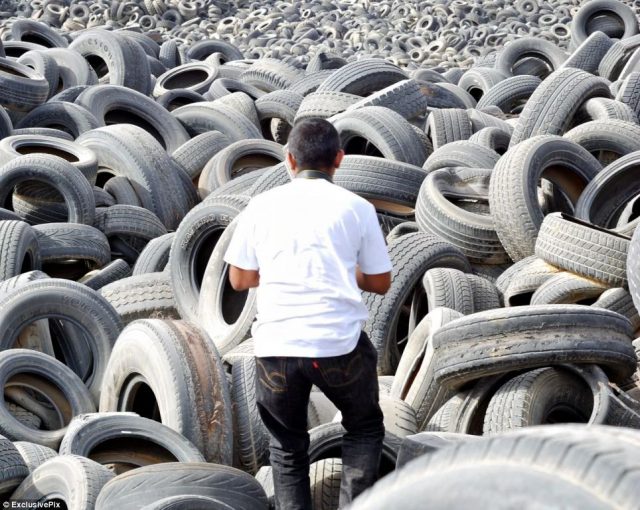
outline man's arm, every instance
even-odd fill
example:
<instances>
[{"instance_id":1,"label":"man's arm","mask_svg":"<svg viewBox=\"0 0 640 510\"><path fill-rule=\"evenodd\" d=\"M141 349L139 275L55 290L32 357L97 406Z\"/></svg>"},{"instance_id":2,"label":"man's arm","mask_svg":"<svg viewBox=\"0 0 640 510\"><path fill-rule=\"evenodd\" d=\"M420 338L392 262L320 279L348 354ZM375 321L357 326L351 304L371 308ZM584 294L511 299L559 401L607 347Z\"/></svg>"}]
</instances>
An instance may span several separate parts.
<instances>
[{"instance_id":1,"label":"man's arm","mask_svg":"<svg viewBox=\"0 0 640 510\"><path fill-rule=\"evenodd\" d=\"M242 269L231 264L229 267L229 280L234 290L238 291L242 291L259 286L260 279L259 271Z\"/></svg>"},{"instance_id":2,"label":"man's arm","mask_svg":"<svg viewBox=\"0 0 640 510\"><path fill-rule=\"evenodd\" d=\"M389 290L391 283L391 272L387 272L378 274L364 274L358 266L356 269L356 278L358 286L361 290L375 293L383 295Z\"/></svg>"}]
</instances>

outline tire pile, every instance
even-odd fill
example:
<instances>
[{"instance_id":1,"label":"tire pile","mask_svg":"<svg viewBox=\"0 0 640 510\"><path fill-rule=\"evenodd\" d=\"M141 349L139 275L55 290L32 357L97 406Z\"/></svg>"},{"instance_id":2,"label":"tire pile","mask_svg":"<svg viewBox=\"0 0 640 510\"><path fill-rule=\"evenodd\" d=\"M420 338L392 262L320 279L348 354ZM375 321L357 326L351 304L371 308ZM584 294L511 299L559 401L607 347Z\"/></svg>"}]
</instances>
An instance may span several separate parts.
<instances>
[{"instance_id":1,"label":"tire pile","mask_svg":"<svg viewBox=\"0 0 640 510\"><path fill-rule=\"evenodd\" d=\"M256 314L255 291L234 292L222 257L235 230L235 219L253 196L291 181L282 159L288 134L297 119L327 117L339 130L347 156L334 181L375 204L394 266L392 287L386 296L363 295L371 316L364 328L379 352L380 395L386 430L380 475L388 475L354 503L352 508L419 508L428 497L434 508L514 508L534 500L546 508L635 508L639 499L640 385L637 352L640 346L640 223L640 38L636 12L621 2L593 0L580 7L525 0L508 9L498 2L407 5L380 1L369 6L380 20L353 28L348 17L339 28L324 22L340 10L342 18L362 12L360 4L280 4L273 12L260 12L255 5L151 1L143 3L20 3L23 14L48 22L12 18L5 23L0 62L0 376L5 398L0 403L0 498L62 500L71 509L269 508L274 496L268 461L268 438L255 405L255 364L249 330ZM308 409L312 490L315 509L336 509L340 479L341 417L322 393L313 390ZM444 50L395 54L399 31L418 45L445 39ZM324 41L310 57L296 53L310 41ZM175 7L194 15L168 20L166 14ZM483 19L499 7L501 21L495 27ZM136 28L146 15L155 19L155 28ZM450 23L459 25L460 48L452 40ZM538 20L519 38L522 19ZM209 38L212 29L239 39ZM485 27L485 39L472 40Z\"/></svg>"}]
</instances>

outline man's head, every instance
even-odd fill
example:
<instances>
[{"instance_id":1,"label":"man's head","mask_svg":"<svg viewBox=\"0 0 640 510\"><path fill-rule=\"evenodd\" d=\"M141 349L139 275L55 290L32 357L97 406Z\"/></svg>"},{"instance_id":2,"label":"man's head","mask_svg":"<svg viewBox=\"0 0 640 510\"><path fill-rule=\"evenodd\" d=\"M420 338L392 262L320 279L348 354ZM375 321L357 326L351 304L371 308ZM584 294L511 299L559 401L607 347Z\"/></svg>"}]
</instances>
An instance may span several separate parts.
<instances>
[{"instance_id":1,"label":"man's head","mask_svg":"<svg viewBox=\"0 0 640 510\"><path fill-rule=\"evenodd\" d=\"M340 164L344 155L341 146L339 134L333 125L324 119L314 118L298 122L294 126L288 138L287 161L293 172L310 169L323 171L331 175Z\"/></svg>"}]
</instances>

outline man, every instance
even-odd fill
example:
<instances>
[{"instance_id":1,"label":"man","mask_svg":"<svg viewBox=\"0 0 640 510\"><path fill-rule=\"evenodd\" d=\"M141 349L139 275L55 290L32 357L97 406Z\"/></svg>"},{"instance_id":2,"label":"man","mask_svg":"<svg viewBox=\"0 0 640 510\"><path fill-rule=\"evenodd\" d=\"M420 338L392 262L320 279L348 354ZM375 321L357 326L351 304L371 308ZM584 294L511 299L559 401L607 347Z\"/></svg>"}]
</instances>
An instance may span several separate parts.
<instances>
[{"instance_id":1,"label":"man","mask_svg":"<svg viewBox=\"0 0 640 510\"><path fill-rule=\"evenodd\" d=\"M311 387L314 383L340 409L345 430L342 446L342 477L339 502L341 508L376 481L384 434L382 414L379 406L375 348L361 329L367 317L360 290L382 294L387 293L391 280L391 264L374 207L365 200L331 182L331 178L343 159L339 136L333 125L323 119L309 119L296 124L290 133L286 161L294 176L292 182L256 196L241 215L224 260L230 265L230 283L238 291L257 286L257 317L252 329L257 366L257 404L262 419L270 434L270 461L273 471L277 510L311 510L308 446L307 411Z\"/></svg>"}]
</instances>

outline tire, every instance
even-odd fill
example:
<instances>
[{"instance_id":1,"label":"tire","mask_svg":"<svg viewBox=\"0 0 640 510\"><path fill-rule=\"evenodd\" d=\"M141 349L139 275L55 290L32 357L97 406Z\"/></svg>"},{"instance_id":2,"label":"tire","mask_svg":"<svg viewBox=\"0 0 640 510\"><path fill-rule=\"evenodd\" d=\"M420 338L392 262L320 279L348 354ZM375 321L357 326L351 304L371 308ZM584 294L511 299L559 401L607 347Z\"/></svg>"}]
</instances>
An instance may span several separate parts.
<instances>
[{"instance_id":1,"label":"tire","mask_svg":"<svg viewBox=\"0 0 640 510\"><path fill-rule=\"evenodd\" d=\"M311 489L311 497L314 510L332 510L338 508L341 482L342 476L342 460L337 458L331 458L318 461L311 464L309 474Z\"/></svg>"},{"instance_id":2,"label":"tire","mask_svg":"<svg viewBox=\"0 0 640 510\"><path fill-rule=\"evenodd\" d=\"M304 119L313 118L322 118L327 119L345 111L360 101L361 97L357 95L340 92L328 91L319 92L315 91L305 96L297 111L294 119L294 123Z\"/></svg>"},{"instance_id":3,"label":"tire","mask_svg":"<svg viewBox=\"0 0 640 510\"><path fill-rule=\"evenodd\" d=\"M209 462L230 464L232 460L232 421L229 391L221 360L210 340L196 327L180 321L164 321L155 319L137 321L127 326L120 336L109 360L100 397L100 412L140 411L183 435L195 445ZM212 415L216 417L215 422L211 422Z\"/></svg>"},{"instance_id":4,"label":"tire","mask_svg":"<svg viewBox=\"0 0 640 510\"><path fill-rule=\"evenodd\" d=\"M457 247L468 257L470 262L485 264L499 264L509 261L509 257L505 251L499 238L491 215L462 209L460 205L469 203L468 199L475 200L479 205L487 200L490 180L492 172L488 169L457 169L445 168L430 172L421 186L416 207L416 220L421 230L435 235Z\"/></svg>"},{"instance_id":5,"label":"tire","mask_svg":"<svg viewBox=\"0 0 640 510\"><path fill-rule=\"evenodd\" d=\"M238 223L234 221L227 227L217 241L209 257L202 280L200 295L195 308L200 325L207 333L221 354L224 355L243 341L250 335L251 326L257 313L256 290L235 291L229 283L228 266L223 258Z\"/></svg>"},{"instance_id":6,"label":"tire","mask_svg":"<svg viewBox=\"0 0 640 510\"><path fill-rule=\"evenodd\" d=\"M40 248L36 232L26 223L22 221L5 220L0 222L0 280L6 280L25 272L41 269L42 265L40 254Z\"/></svg>"},{"instance_id":7,"label":"tire","mask_svg":"<svg viewBox=\"0 0 640 510\"><path fill-rule=\"evenodd\" d=\"M345 430L340 423L327 423L314 428L309 431L310 440L309 453L309 461L312 463L329 458L342 458L342 437L345 432ZM394 470L398 451L401 443L401 439L388 432L385 432L382 447L379 475L383 476Z\"/></svg>"},{"instance_id":8,"label":"tire","mask_svg":"<svg viewBox=\"0 0 640 510\"><path fill-rule=\"evenodd\" d=\"M95 116L100 126L121 122L136 125L148 132L167 152L173 152L189 140L189 136L178 120L157 103L142 93L114 85L100 85L92 87L81 93L75 103L84 107Z\"/></svg>"},{"instance_id":9,"label":"tire","mask_svg":"<svg viewBox=\"0 0 640 510\"><path fill-rule=\"evenodd\" d=\"M104 191L113 197L115 204L124 205L129 205L139 207L141 206L141 202L135 191L135 187L127 177L117 176L109 179L103 186Z\"/></svg>"},{"instance_id":10,"label":"tire","mask_svg":"<svg viewBox=\"0 0 640 510\"><path fill-rule=\"evenodd\" d=\"M598 173L581 194L576 206L575 215L578 219L589 222L606 229L616 228L618 218L627 204L640 193L640 187L633 176L638 166L638 153L631 153L618 159L606 167L603 171Z\"/></svg>"},{"instance_id":11,"label":"tire","mask_svg":"<svg viewBox=\"0 0 640 510\"><path fill-rule=\"evenodd\" d=\"M95 405L91 395L79 377L69 368L50 356L42 353L26 349L10 349L0 353L0 376L3 386L33 389L43 395L52 404L59 421L59 426L48 430L37 430L22 423L14 417L6 404L0 407L1 420L0 431L4 436L14 441L26 441L57 449L66 431L66 426L73 417L85 413L95 411Z\"/></svg>"},{"instance_id":12,"label":"tire","mask_svg":"<svg viewBox=\"0 0 640 510\"><path fill-rule=\"evenodd\" d=\"M486 92L494 86L504 80L507 77L497 70L489 68L472 68L465 72L457 84L457 85L471 94L477 102L479 101Z\"/></svg>"},{"instance_id":13,"label":"tire","mask_svg":"<svg viewBox=\"0 0 640 510\"><path fill-rule=\"evenodd\" d=\"M400 215L413 215L418 196L416 192L426 177L426 172L420 167L385 159L366 156L346 156L334 176L334 183L372 202L378 210Z\"/></svg>"},{"instance_id":14,"label":"tire","mask_svg":"<svg viewBox=\"0 0 640 510\"><path fill-rule=\"evenodd\" d=\"M250 475L232 467L203 463L165 463L129 471L115 478L103 488L95 506L96 510L119 508L123 510L137 510L144 506L170 496L208 496L234 508L250 510L264 510L268 506L266 494L258 482Z\"/></svg>"},{"instance_id":15,"label":"tire","mask_svg":"<svg viewBox=\"0 0 640 510\"><path fill-rule=\"evenodd\" d=\"M176 228L192 201L191 192L195 197L195 189L189 189L178 175L183 171L166 153L151 135L137 126L129 125L115 125L96 129L82 135L76 142L93 150L96 154L102 171L112 176L121 176L129 178L144 208L148 209L155 214L168 229ZM167 189L175 189L176 193L167 193Z\"/></svg>"},{"instance_id":16,"label":"tire","mask_svg":"<svg viewBox=\"0 0 640 510\"><path fill-rule=\"evenodd\" d=\"M144 274L164 271L167 265L171 246L175 233L168 233L149 241L139 256L132 271L132 276L138 276Z\"/></svg>"},{"instance_id":17,"label":"tire","mask_svg":"<svg viewBox=\"0 0 640 510\"><path fill-rule=\"evenodd\" d=\"M502 111L507 114L514 114L519 112L541 83L541 79L536 76L524 75L520 75L507 78L495 85L486 92L478 102L477 108L485 108L489 106L497 106Z\"/></svg>"},{"instance_id":18,"label":"tire","mask_svg":"<svg viewBox=\"0 0 640 510\"><path fill-rule=\"evenodd\" d=\"M200 94L202 94L208 91L212 83L218 76L218 68L199 62L191 62L176 67L170 68L158 77L153 92L153 96L157 98L169 91L176 89L188 90Z\"/></svg>"},{"instance_id":19,"label":"tire","mask_svg":"<svg viewBox=\"0 0 640 510\"><path fill-rule=\"evenodd\" d=\"M347 153L351 153L350 142L357 143L359 139L363 139L376 148L383 157L417 166L421 166L428 156L426 148L408 122L398 114L384 107L370 106L347 112L334 118L333 123L341 137L343 147Z\"/></svg>"},{"instance_id":20,"label":"tire","mask_svg":"<svg viewBox=\"0 0 640 510\"><path fill-rule=\"evenodd\" d=\"M135 259L123 253L123 258L130 264L135 263L139 253L135 246L139 244L144 246L149 241L166 234L167 230L159 218L150 211L141 207L126 205L115 205L110 207L97 209L94 226L104 234L111 242L113 251L116 251L114 241L119 240L128 244L136 253Z\"/></svg>"},{"instance_id":21,"label":"tire","mask_svg":"<svg viewBox=\"0 0 640 510\"><path fill-rule=\"evenodd\" d=\"M131 276L131 268L123 259L116 259L99 270L90 271L77 281L94 290L99 290L103 287L109 284Z\"/></svg>"},{"instance_id":22,"label":"tire","mask_svg":"<svg viewBox=\"0 0 640 510\"><path fill-rule=\"evenodd\" d=\"M431 83L426 81L418 80L422 92L426 97L429 108L434 109L450 108L461 109L474 108L478 103L469 105L466 97L460 93L462 89L451 89L447 87L447 83ZM472 99L472 96L468 96Z\"/></svg>"},{"instance_id":23,"label":"tire","mask_svg":"<svg viewBox=\"0 0 640 510\"><path fill-rule=\"evenodd\" d=\"M234 444L235 456L238 460L237 467L254 475L264 465L268 464L269 450L269 434L259 414L256 399L256 360L254 356L245 356L237 360L233 365L231 391L231 399L233 403L234 415Z\"/></svg>"},{"instance_id":24,"label":"tire","mask_svg":"<svg viewBox=\"0 0 640 510\"><path fill-rule=\"evenodd\" d=\"M531 305L560 304L575 304L590 305L594 303L598 298L607 288L605 284L567 272L561 272L549 279L536 290L531 298Z\"/></svg>"},{"instance_id":25,"label":"tire","mask_svg":"<svg viewBox=\"0 0 640 510\"><path fill-rule=\"evenodd\" d=\"M539 258L533 256L522 260L517 264L527 262L512 273L513 278L502 290L503 301L505 307L529 305L535 291L547 281L557 275L561 270ZM506 274L511 270L507 270Z\"/></svg>"},{"instance_id":26,"label":"tire","mask_svg":"<svg viewBox=\"0 0 640 510\"><path fill-rule=\"evenodd\" d=\"M109 244L105 235L94 227L86 225L67 223L50 223L32 227L37 237L41 260L45 263L63 263L70 260L80 261L91 269L103 267L110 262L111 258Z\"/></svg>"},{"instance_id":27,"label":"tire","mask_svg":"<svg viewBox=\"0 0 640 510\"><path fill-rule=\"evenodd\" d=\"M25 479L11 496L12 500L60 501L69 508L86 509L94 508L98 495L106 483L114 477L113 473L103 466L83 457L75 456L57 456L44 463L37 468Z\"/></svg>"},{"instance_id":28,"label":"tire","mask_svg":"<svg viewBox=\"0 0 640 510\"><path fill-rule=\"evenodd\" d=\"M186 142L172 153L173 159L184 168L189 178L193 180L197 179L209 160L230 144L226 136L219 132L215 131L211 131L196 136Z\"/></svg>"},{"instance_id":29,"label":"tire","mask_svg":"<svg viewBox=\"0 0 640 510\"><path fill-rule=\"evenodd\" d=\"M261 129L260 121L258 117L257 109L255 104L255 100L249 95L243 92L239 91L222 96L214 101L214 105L221 105L229 107L235 110L251 121L252 124Z\"/></svg>"},{"instance_id":30,"label":"tire","mask_svg":"<svg viewBox=\"0 0 640 510\"><path fill-rule=\"evenodd\" d=\"M396 398L401 398L415 409L418 430L422 430L425 425L437 409L446 399L450 393L446 388L433 384L433 347L431 339L434 332L443 325L462 316L459 312L444 308L439 308L431 311L418 325L410 337L399 363L389 395Z\"/></svg>"},{"instance_id":31,"label":"tire","mask_svg":"<svg viewBox=\"0 0 640 510\"><path fill-rule=\"evenodd\" d=\"M575 114L588 99L595 97L611 98L611 94L605 81L581 70L567 68L554 72L538 86L527 102L520 115L512 136L510 148L537 135L561 135L566 132Z\"/></svg>"},{"instance_id":32,"label":"tire","mask_svg":"<svg viewBox=\"0 0 640 510\"><path fill-rule=\"evenodd\" d=\"M204 462L204 457L194 445L179 433L153 420L138 416L133 413L92 413L78 416L70 423L59 450L60 455L78 455L92 460L102 465L113 465L113 471L117 474L139 467L165 462ZM128 446L123 447L118 445L119 440L128 442Z\"/></svg>"},{"instance_id":33,"label":"tire","mask_svg":"<svg viewBox=\"0 0 640 510\"><path fill-rule=\"evenodd\" d=\"M612 287L619 287L626 284L626 262L629 249L629 240L626 236L622 236L602 229L559 213L552 213L545 218L540 229L535 252L537 256L562 269L589 278L596 280Z\"/></svg>"},{"instance_id":34,"label":"tire","mask_svg":"<svg viewBox=\"0 0 640 510\"><path fill-rule=\"evenodd\" d=\"M11 415L19 421L22 424L30 428L36 429L40 429L42 425L42 420L36 415L16 404L10 402L6 405Z\"/></svg>"},{"instance_id":35,"label":"tire","mask_svg":"<svg viewBox=\"0 0 640 510\"><path fill-rule=\"evenodd\" d=\"M223 502L216 498L204 496L190 495L182 495L164 498L144 506L141 510L191 510L196 508L204 510L233 510L233 507Z\"/></svg>"},{"instance_id":36,"label":"tire","mask_svg":"<svg viewBox=\"0 0 640 510\"><path fill-rule=\"evenodd\" d=\"M364 97L407 78L406 74L399 68L392 64L380 59L364 59L347 64L337 70L318 87L317 92L331 91L355 94Z\"/></svg>"},{"instance_id":37,"label":"tire","mask_svg":"<svg viewBox=\"0 0 640 510\"><path fill-rule=\"evenodd\" d=\"M476 143L492 150L501 155L505 153L508 149L510 141L510 135L501 129L494 127L485 127L475 132L469 139L470 142Z\"/></svg>"},{"instance_id":38,"label":"tire","mask_svg":"<svg viewBox=\"0 0 640 510\"><path fill-rule=\"evenodd\" d=\"M500 158L499 154L492 150L475 143L467 141L452 142L432 153L422 167L428 173L444 168L451 167L464 167L486 169L492 169L497 163Z\"/></svg>"},{"instance_id":39,"label":"tire","mask_svg":"<svg viewBox=\"0 0 640 510\"><path fill-rule=\"evenodd\" d=\"M636 369L635 352L630 344L631 326L627 319L615 313L577 305L545 305L493 310L471 315L446 324L434 333L433 339L435 363L434 376L436 383L455 388L471 380L515 370L527 369L561 363L592 363L601 365L614 381L624 379ZM499 352L495 350L497 337L501 347ZM544 331L538 328L544 320ZM562 331L560 338L553 333Z\"/></svg>"},{"instance_id":40,"label":"tire","mask_svg":"<svg viewBox=\"0 0 640 510\"><path fill-rule=\"evenodd\" d=\"M455 269L441 268L432 268L425 273L422 282L427 298L429 309L433 310L439 307L444 307L458 312L463 315L474 313L472 288L466 274L461 271Z\"/></svg>"},{"instance_id":41,"label":"tire","mask_svg":"<svg viewBox=\"0 0 640 510\"><path fill-rule=\"evenodd\" d=\"M178 308L182 317L186 320L198 321L202 318L197 316L197 312L200 290L209 258L223 231L248 203L248 197L223 195L216 198L215 202L210 202L193 209L181 223L173 240L168 265L171 276L171 280Z\"/></svg>"},{"instance_id":42,"label":"tire","mask_svg":"<svg viewBox=\"0 0 640 510\"><path fill-rule=\"evenodd\" d=\"M13 61L7 58L0 57L0 104L12 111L27 112L45 102L49 94L49 85L45 78L31 68Z\"/></svg>"},{"instance_id":43,"label":"tire","mask_svg":"<svg viewBox=\"0 0 640 510\"><path fill-rule=\"evenodd\" d=\"M472 134L472 130L471 123L466 111L459 109L438 109L432 111L427 120L427 127L426 131L433 143L434 151L449 143L462 140L468 140Z\"/></svg>"},{"instance_id":44,"label":"tire","mask_svg":"<svg viewBox=\"0 0 640 510\"><path fill-rule=\"evenodd\" d=\"M401 445L396 465L396 469L400 469L411 461L424 455L428 455L436 452L445 447L452 446L460 442L471 441L478 439L478 437L466 434L443 432L421 432L404 438Z\"/></svg>"},{"instance_id":45,"label":"tire","mask_svg":"<svg viewBox=\"0 0 640 510\"><path fill-rule=\"evenodd\" d=\"M304 98L301 94L294 93L290 90L277 90L259 98L255 102L255 109L264 134L270 131L273 136L273 129L269 130L269 125L274 120L280 124L285 124L284 129L287 135L293 125L296 114ZM284 140L274 140L282 144Z\"/></svg>"},{"instance_id":46,"label":"tire","mask_svg":"<svg viewBox=\"0 0 640 510\"><path fill-rule=\"evenodd\" d=\"M22 457L28 468L31 474L35 469L48 460L57 456L59 454L54 450L44 446L33 443L20 441L15 441L13 444Z\"/></svg>"},{"instance_id":47,"label":"tire","mask_svg":"<svg viewBox=\"0 0 640 510\"><path fill-rule=\"evenodd\" d=\"M485 416L486 410L491 398L504 381L504 376L493 376L480 379L466 389L457 392L441 406L424 428L425 431L434 432L445 432L467 434L478 436L483 434L483 420Z\"/></svg>"},{"instance_id":48,"label":"tire","mask_svg":"<svg viewBox=\"0 0 640 510\"><path fill-rule=\"evenodd\" d=\"M535 499L543 506L565 505L586 508L593 506L596 497L605 506L632 505L638 495L634 481L621 476L613 491L594 485L584 470L585 461L598 472L633 469L637 462L635 448L628 448L627 441L614 437L614 429L610 435L600 432L611 428L558 425L532 428L495 438L485 438L470 442L460 442L455 446L443 448L431 455L423 456L388 477L354 502L353 510L375 510L401 507L414 510L428 497L435 509L483 507L492 506L500 497L506 506L518 505L517 501ZM518 488L517 496L514 491L505 499L504 492L496 488L505 484ZM542 483L548 489L541 492L539 488ZM633 442L638 437L633 432Z\"/></svg>"},{"instance_id":49,"label":"tire","mask_svg":"<svg viewBox=\"0 0 640 510\"><path fill-rule=\"evenodd\" d=\"M258 127L241 113L230 107L223 104L205 103L194 103L175 109L172 113L185 127L189 135L193 137L208 131L219 131L228 137L231 143L245 139L261 139L262 135Z\"/></svg>"},{"instance_id":50,"label":"tire","mask_svg":"<svg viewBox=\"0 0 640 510\"><path fill-rule=\"evenodd\" d=\"M6 163L23 155L42 154L57 156L66 161L80 171L87 181L91 184L95 184L98 164L97 157L92 151L81 146L74 142L46 136L21 135L8 137L0 141L0 162ZM18 186L17 193L44 199L54 197L60 201L60 196L56 193L53 197L50 190L43 186L33 186L30 192L25 192L25 186Z\"/></svg>"},{"instance_id":51,"label":"tire","mask_svg":"<svg viewBox=\"0 0 640 510\"><path fill-rule=\"evenodd\" d=\"M416 415L415 411L411 405L401 399L383 395L380 399L380 406L384 416L384 422L385 430L398 437L403 438L409 435L416 433L418 428Z\"/></svg>"},{"instance_id":52,"label":"tire","mask_svg":"<svg viewBox=\"0 0 640 510\"><path fill-rule=\"evenodd\" d=\"M246 179L246 183L248 184L252 175L258 172L262 172L253 178L251 185L247 188L241 190L233 186L233 191L237 190L239 194L245 193L249 196L252 197L274 188L291 182L292 178L284 163L269 168L259 170L233 180L219 188L211 195L230 193L232 192L232 183L241 179ZM236 186L241 186L239 181ZM243 189L245 184L243 181L242 185Z\"/></svg>"},{"instance_id":53,"label":"tire","mask_svg":"<svg viewBox=\"0 0 640 510\"><path fill-rule=\"evenodd\" d=\"M640 327L640 316L634 305L632 296L628 291L622 288L607 289L592 306L595 308L601 308L616 312L626 317L630 320L633 330L637 332Z\"/></svg>"},{"instance_id":54,"label":"tire","mask_svg":"<svg viewBox=\"0 0 640 510\"><path fill-rule=\"evenodd\" d=\"M640 229L636 229L631 241L630 244L627 261L627 275L629 283L629 292L631 295L637 311L640 311Z\"/></svg>"},{"instance_id":55,"label":"tire","mask_svg":"<svg viewBox=\"0 0 640 510\"><path fill-rule=\"evenodd\" d=\"M605 16L613 18L617 21L621 21L624 26L624 32L621 38L626 38L634 35L638 33L638 21L632 9L624 4L608 0L597 0L581 6L576 14L571 26L571 41L574 46L577 46L585 41L590 34L588 32L588 22L597 16Z\"/></svg>"},{"instance_id":56,"label":"tire","mask_svg":"<svg viewBox=\"0 0 640 510\"><path fill-rule=\"evenodd\" d=\"M18 450L10 440L5 438L0 438L0 451L2 455L4 465L2 471L0 478L0 493L4 498L8 498L14 490L29 474L29 469Z\"/></svg>"},{"instance_id":57,"label":"tire","mask_svg":"<svg viewBox=\"0 0 640 510\"><path fill-rule=\"evenodd\" d=\"M222 77L215 80L211 85L208 92L203 95L206 100L218 100L233 94L234 93L242 93L248 96L254 101L268 93L266 91L233 78L226 78Z\"/></svg>"},{"instance_id":58,"label":"tire","mask_svg":"<svg viewBox=\"0 0 640 510\"><path fill-rule=\"evenodd\" d=\"M187 59L192 60L203 60L214 53L221 53L223 62L224 63L236 60L242 60L244 57L239 49L224 40L210 39L199 41L198 42L190 46L186 54Z\"/></svg>"},{"instance_id":59,"label":"tire","mask_svg":"<svg viewBox=\"0 0 640 510\"><path fill-rule=\"evenodd\" d=\"M378 374L383 375L393 373L400 357L398 342L404 340L398 335L404 335L403 331L406 327L406 337L410 335L412 318L403 317L401 322L402 307L413 295L420 279L427 270L433 267L450 267L469 272L470 267L467 259L458 249L435 237L424 233L416 233L403 236L388 247L393 267L391 288L384 296L371 293L363 293L363 301L369 311L369 318L364 329L378 352ZM422 317L414 317L419 321ZM420 313L416 309L415 314Z\"/></svg>"},{"instance_id":60,"label":"tire","mask_svg":"<svg viewBox=\"0 0 640 510\"><path fill-rule=\"evenodd\" d=\"M473 305L475 313L487 310L499 308L501 307L500 299L498 291L492 281L481 276L468 274L467 277L471 286L473 301Z\"/></svg>"},{"instance_id":61,"label":"tire","mask_svg":"<svg viewBox=\"0 0 640 510\"><path fill-rule=\"evenodd\" d=\"M576 48L560 67L563 68L575 68L583 70L592 74L597 74L599 63L613 44L613 40L600 31L595 31L579 43ZM575 25L575 20L572 25L572 36Z\"/></svg>"},{"instance_id":62,"label":"tire","mask_svg":"<svg viewBox=\"0 0 640 510\"><path fill-rule=\"evenodd\" d=\"M562 177L547 174L547 178L562 189L574 204L588 183L601 169L600 163L584 149L571 141L555 136L536 136L513 147L503 156L493 170L489 191L489 203L497 234L506 251L515 262L534 253L536 238L543 219L543 213L537 198L537 184L548 168L559 166L565 170Z\"/></svg>"},{"instance_id":63,"label":"tire","mask_svg":"<svg viewBox=\"0 0 640 510\"><path fill-rule=\"evenodd\" d=\"M51 48L43 51L48 55L55 59L58 68L60 84L61 89L59 93L51 97L49 100L73 102L82 90L87 87L98 83L98 77L93 69L85 58L76 51L66 48Z\"/></svg>"},{"instance_id":64,"label":"tire","mask_svg":"<svg viewBox=\"0 0 640 510\"><path fill-rule=\"evenodd\" d=\"M553 423L604 423L607 414L606 391L607 377L598 367L587 367L583 375L568 368L559 366L536 369L511 378L496 391L488 405L484 420L483 434L493 435L520 428ZM599 409L598 398L604 391L605 409Z\"/></svg>"},{"instance_id":65,"label":"tire","mask_svg":"<svg viewBox=\"0 0 640 510\"><path fill-rule=\"evenodd\" d=\"M43 23L32 20L20 19L15 21L11 26L11 40L16 41L25 41L35 43L47 47L59 47L63 48L68 46L68 41L62 35L52 28Z\"/></svg>"},{"instance_id":66,"label":"tire","mask_svg":"<svg viewBox=\"0 0 640 510\"><path fill-rule=\"evenodd\" d=\"M306 74L292 85L288 90L294 93L299 94L305 97L310 94L316 92L318 88L327 78L333 74L334 70L321 70L310 74Z\"/></svg>"},{"instance_id":67,"label":"tire","mask_svg":"<svg viewBox=\"0 0 640 510\"><path fill-rule=\"evenodd\" d=\"M6 203L13 190L14 186L28 180L32 180L49 185L57 190L63 197L68 209L68 218L70 222L86 224L92 224L95 211L95 200L91 186L81 172L71 164L57 157L48 155L26 155L12 160L0 167L0 203Z\"/></svg>"},{"instance_id":68,"label":"tire","mask_svg":"<svg viewBox=\"0 0 640 510\"><path fill-rule=\"evenodd\" d=\"M75 139L85 132L96 128L100 125L98 119L89 111L84 107L75 103L49 100L48 102L37 107L29 112L18 124L20 129L31 128L56 127L61 127Z\"/></svg>"},{"instance_id":69,"label":"tire","mask_svg":"<svg viewBox=\"0 0 640 510\"><path fill-rule=\"evenodd\" d=\"M640 72L632 72L623 80L617 93L616 94L616 100L625 104L631 108L637 116L640 112Z\"/></svg>"},{"instance_id":70,"label":"tire","mask_svg":"<svg viewBox=\"0 0 640 510\"><path fill-rule=\"evenodd\" d=\"M587 100L575 116L579 118L578 123L584 123L582 119L589 120L622 120L637 125L638 121L636 113L627 105L619 101L603 98L592 98Z\"/></svg>"},{"instance_id":71,"label":"tire","mask_svg":"<svg viewBox=\"0 0 640 510\"><path fill-rule=\"evenodd\" d=\"M208 193L239 176L261 168L270 167L283 161L284 153L282 146L272 141L259 139L257 140L245 140L233 143L221 150L206 163L199 177L198 188Z\"/></svg>"},{"instance_id":72,"label":"tire","mask_svg":"<svg viewBox=\"0 0 640 510\"><path fill-rule=\"evenodd\" d=\"M124 324L128 324L139 319L155 318L168 319L178 319L179 315L176 308L176 303L168 272L154 272L121 279L101 288L100 293L113 307Z\"/></svg>"},{"instance_id":73,"label":"tire","mask_svg":"<svg viewBox=\"0 0 640 510\"><path fill-rule=\"evenodd\" d=\"M599 120L584 123L565 133L564 137L580 145L601 161L608 163L612 152L616 158L640 150L640 125L618 120Z\"/></svg>"},{"instance_id":74,"label":"tire","mask_svg":"<svg viewBox=\"0 0 640 510\"><path fill-rule=\"evenodd\" d=\"M72 324L82 332L88 343L88 347L93 359L93 366L87 377L83 379L96 400L99 393L104 369L112 347L120 332L122 325L116 312L98 293L76 282L48 278L30 282L14 290L1 298L0 324L5 332L4 339L1 349L9 349L25 326L41 319L50 318L59 318ZM70 350L61 346L66 353Z\"/></svg>"},{"instance_id":75,"label":"tire","mask_svg":"<svg viewBox=\"0 0 640 510\"><path fill-rule=\"evenodd\" d=\"M246 70L240 76L240 80L244 83L248 85L254 86L268 93L272 92L276 90L288 89L299 79L304 75L303 71L278 59L272 58L262 58L257 60Z\"/></svg>"},{"instance_id":76,"label":"tire","mask_svg":"<svg viewBox=\"0 0 640 510\"><path fill-rule=\"evenodd\" d=\"M555 45L542 39L531 37L523 37L512 42L504 47L498 54L494 67L499 72L508 77L514 75L514 67L518 61L525 57L535 57L546 63L551 68L551 72L556 71L567 58L567 54Z\"/></svg>"},{"instance_id":77,"label":"tire","mask_svg":"<svg viewBox=\"0 0 640 510\"><path fill-rule=\"evenodd\" d=\"M43 52L31 51L22 55L16 62L31 68L43 76L49 85L49 92L48 97L54 94L59 84L59 74L58 67L53 57Z\"/></svg>"},{"instance_id":78,"label":"tire","mask_svg":"<svg viewBox=\"0 0 640 510\"><path fill-rule=\"evenodd\" d=\"M365 98L361 99L347 108L347 112L360 108L368 106L380 106L388 108L396 112L406 119L413 119L426 113L428 104L427 99L420 88L420 84L414 80L402 80L378 91Z\"/></svg>"},{"instance_id":79,"label":"tire","mask_svg":"<svg viewBox=\"0 0 640 510\"><path fill-rule=\"evenodd\" d=\"M157 103L168 111L171 112L180 107L187 105L207 101L203 95L184 89L174 89L165 93L155 99Z\"/></svg>"},{"instance_id":80,"label":"tire","mask_svg":"<svg viewBox=\"0 0 640 510\"><path fill-rule=\"evenodd\" d=\"M395 227L387 234L386 239L386 243L390 244L406 234L419 232L419 228L416 222L408 221L399 224Z\"/></svg>"},{"instance_id":81,"label":"tire","mask_svg":"<svg viewBox=\"0 0 640 510\"><path fill-rule=\"evenodd\" d=\"M115 33L96 29L84 32L73 41L68 48L79 53L90 63L95 60L103 65L96 65L94 69L101 83L107 82L112 85L120 85L148 95L151 91L150 74L149 64L143 49L135 42Z\"/></svg>"}]
</instances>

